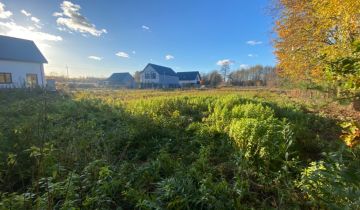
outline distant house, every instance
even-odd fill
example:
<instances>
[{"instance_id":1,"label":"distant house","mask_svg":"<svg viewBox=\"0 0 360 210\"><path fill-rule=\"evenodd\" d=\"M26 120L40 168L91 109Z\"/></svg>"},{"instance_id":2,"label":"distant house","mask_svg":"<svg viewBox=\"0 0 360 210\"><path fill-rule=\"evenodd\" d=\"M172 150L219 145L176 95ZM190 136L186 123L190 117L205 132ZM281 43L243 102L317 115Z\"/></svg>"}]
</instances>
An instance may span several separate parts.
<instances>
[{"instance_id":1,"label":"distant house","mask_svg":"<svg viewBox=\"0 0 360 210\"><path fill-rule=\"evenodd\" d=\"M177 75L179 79L179 84L180 82L181 87L199 87L200 85L201 77L199 72L197 71L192 71L188 72L178 72Z\"/></svg>"},{"instance_id":2,"label":"distant house","mask_svg":"<svg viewBox=\"0 0 360 210\"><path fill-rule=\"evenodd\" d=\"M179 79L175 71L168 67L161 66L153 64L148 64L144 69L144 70L140 72L140 82L142 87L145 88L176 88L180 86L179 83Z\"/></svg>"},{"instance_id":3,"label":"distant house","mask_svg":"<svg viewBox=\"0 0 360 210\"><path fill-rule=\"evenodd\" d=\"M124 88L135 88L135 81L131 74L127 72L123 73L113 73L108 79L104 81L104 85L113 87Z\"/></svg>"},{"instance_id":4,"label":"distant house","mask_svg":"<svg viewBox=\"0 0 360 210\"><path fill-rule=\"evenodd\" d=\"M33 87L39 86L43 88L46 84L43 64L48 62L42 54L33 41L21 39L5 36L0 35L0 88L10 88Z\"/></svg>"}]
</instances>

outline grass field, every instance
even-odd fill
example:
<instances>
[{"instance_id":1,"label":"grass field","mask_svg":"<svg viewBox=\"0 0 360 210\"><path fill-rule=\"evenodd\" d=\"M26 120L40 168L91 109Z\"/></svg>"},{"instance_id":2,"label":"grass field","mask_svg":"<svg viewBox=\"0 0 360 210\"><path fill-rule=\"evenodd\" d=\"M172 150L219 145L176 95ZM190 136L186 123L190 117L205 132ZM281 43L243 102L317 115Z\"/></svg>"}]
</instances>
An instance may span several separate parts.
<instances>
[{"instance_id":1,"label":"grass field","mask_svg":"<svg viewBox=\"0 0 360 210\"><path fill-rule=\"evenodd\" d=\"M45 93L41 91L0 91L0 209L320 209L358 209L360 204L360 147L347 147L343 140L341 122L358 119L359 113L345 105L340 105L327 96L317 93L301 94L289 91L254 89L245 90L235 89L165 91L151 90L87 90L68 93Z\"/></svg>"}]
</instances>

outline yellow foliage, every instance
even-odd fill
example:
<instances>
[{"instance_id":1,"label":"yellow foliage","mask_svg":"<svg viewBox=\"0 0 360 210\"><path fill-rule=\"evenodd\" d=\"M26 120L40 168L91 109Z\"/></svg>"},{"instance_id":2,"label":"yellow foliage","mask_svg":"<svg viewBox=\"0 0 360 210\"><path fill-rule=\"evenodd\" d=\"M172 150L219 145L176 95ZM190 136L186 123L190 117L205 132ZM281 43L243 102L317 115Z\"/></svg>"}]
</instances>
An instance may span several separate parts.
<instances>
[{"instance_id":1,"label":"yellow foliage","mask_svg":"<svg viewBox=\"0 0 360 210\"><path fill-rule=\"evenodd\" d=\"M345 122L341 124L341 126L344 130L343 131L343 135L341 136L346 145L350 147L354 147L360 144L360 127L357 123L353 122Z\"/></svg>"},{"instance_id":2,"label":"yellow foliage","mask_svg":"<svg viewBox=\"0 0 360 210\"><path fill-rule=\"evenodd\" d=\"M355 40L360 37L360 0L354 0L278 0L281 10L275 27L278 37L275 41L276 55L278 59L280 69L283 75L296 80L305 79L315 81L324 79L324 73L325 65L330 61L340 57L346 57L352 53L351 47L351 43Z\"/></svg>"}]
</instances>

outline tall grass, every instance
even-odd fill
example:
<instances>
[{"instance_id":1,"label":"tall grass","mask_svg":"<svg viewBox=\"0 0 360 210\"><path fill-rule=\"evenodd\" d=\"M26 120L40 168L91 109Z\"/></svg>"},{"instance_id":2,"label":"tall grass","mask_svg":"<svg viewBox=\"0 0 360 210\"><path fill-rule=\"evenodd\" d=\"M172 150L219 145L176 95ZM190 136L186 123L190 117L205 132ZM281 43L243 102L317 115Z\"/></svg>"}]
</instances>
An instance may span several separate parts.
<instances>
[{"instance_id":1,"label":"tall grass","mask_svg":"<svg viewBox=\"0 0 360 210\"><path fill-rule=\"evenodd\" d=\"M334 120L304 111L305 107L273 93L259 92L214 91L172 92L149 91L133 92L85 92L65 94L14 91L0 94L0 209L228 209L287 209L324 208L353 209L359 206L360 176L357 168L359 161L359 148L346 148L336 135L340 129Z\"/></svg>"}]
</instances>

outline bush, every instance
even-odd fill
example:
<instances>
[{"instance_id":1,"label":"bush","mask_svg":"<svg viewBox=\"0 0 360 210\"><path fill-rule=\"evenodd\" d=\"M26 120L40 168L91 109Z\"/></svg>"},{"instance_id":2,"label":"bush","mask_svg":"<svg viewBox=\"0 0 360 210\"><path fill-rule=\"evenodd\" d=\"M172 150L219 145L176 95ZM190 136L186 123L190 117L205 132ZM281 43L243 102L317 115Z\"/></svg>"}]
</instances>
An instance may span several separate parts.
<instances>
[{"instance_id":1,"label":"bush","mask_svg":"<svg viewBox=\"0 0 360 210\"><path fill-rule=\"evenodd\" d=\"M337 209L357 209L360 205L360 176L359 169L360 161L354 152L347 149L334 152L326 155L326 159L321 161L313 162L306 168L305 168L301 174L301 179L297 182L297 186L304 192L314 205L318 205L322 208Z\"/></svg>"}]
</instances>

